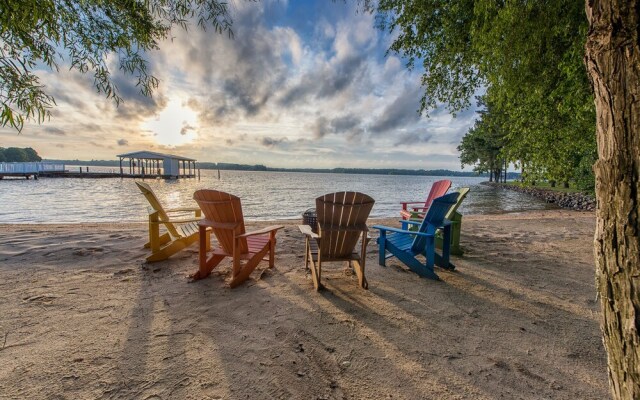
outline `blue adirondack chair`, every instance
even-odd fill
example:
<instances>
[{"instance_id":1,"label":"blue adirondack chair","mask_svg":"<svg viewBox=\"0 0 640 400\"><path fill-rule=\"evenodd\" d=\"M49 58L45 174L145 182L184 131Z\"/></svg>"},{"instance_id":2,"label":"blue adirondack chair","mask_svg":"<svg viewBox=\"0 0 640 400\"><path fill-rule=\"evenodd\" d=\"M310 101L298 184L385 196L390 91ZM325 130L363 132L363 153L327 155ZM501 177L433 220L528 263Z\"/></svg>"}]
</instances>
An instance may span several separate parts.
<instances>
[{"instance_id":1,"label":"blue adirondack chair","mask_svg":"<svg viewBox=\"0 0 640 400\"><path fill-rule=\"evenodd\" d=\"M439 281L438 275L434 272L434 264L451 271L455 268L449 261L451 241L451 224L445 217L451 208L456 204L459 194L454 192L435 199L422 222L405 220L401 221L402 225L400 229L386 226L374 225L373 228L381 231L378 239L379 251L379 265L384 266L387 258L396 257L418 275ZM436 253L435 242L436 232L439 228L443 231L443 247L441 255ZM419 229L415 231L408 230L409 225L419 225ZM421 254L426 258L424 263L415 257Z\"/></svg>"}]
</instances>

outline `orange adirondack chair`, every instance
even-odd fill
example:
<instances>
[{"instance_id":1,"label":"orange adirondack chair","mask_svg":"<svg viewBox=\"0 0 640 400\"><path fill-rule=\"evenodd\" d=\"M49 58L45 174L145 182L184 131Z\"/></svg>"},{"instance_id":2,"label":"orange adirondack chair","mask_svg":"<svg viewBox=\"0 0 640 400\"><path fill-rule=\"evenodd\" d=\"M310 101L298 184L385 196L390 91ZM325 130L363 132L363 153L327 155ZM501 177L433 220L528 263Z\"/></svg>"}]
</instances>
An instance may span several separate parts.
<instances>
[{"instance_id":1,"label":"orange adirondack chair","mask_svg":"<svg viewBox=\"0 0 640 400\"><path fill-rule=\"evenodd\" d=\"M404 220L415 218L423 219L427 211L434 199L442 196L446 194L452 183L450 180L442 180L434 182L432 186L426 201L401 202L402 208L400 212L401 218ZM423 206L409 206L412 204L419 204Z\"/></svg>"},{"instance_id":2,"label":"orange adirondack chair","mask_svg":"<svg viewBox=\"0 0 640 400\"><path fill-rule=\"evenodd\" d=\"M323 287L321 283L321 267L324 262L347 261L354 267L361 288L368 289L368 284L365 275L366 248L369 240L366 222L375 201L366 194L355 192L339 192L327 194L316 199L316 207L318 230L316 235L308 225L300 225L299 228L306 238L305 259L305 267L311 265L311 269L314 286L316 291ZM354 252L357 241L361 239L361 246L360 253Z\"/></svg>"},{"instance_id":3,"label":"orange adirondack chair","mask_svg":"<svg viewBox=\"0 0 640 400\"><path fill-rule=\"evenodd\" d=\"M192 275L192 279L196 280L206 278L217 265L226 257L232 257L233 272L230 284L232 288L237 286L246 280L259 263L268 255L269 267L273 267L276 241L276 231L284 226L271 226L254 232L246 232L240 199L236 196L224 192L213 190L199 190L194 193L194 199L198 204L206 217L198 223L200 232L199 271ZM201 233L211 228L217 240L219 247L214 249L211 255L207 260L207 244L205 236ZM243 265L240 260L247 260Z\"/></svg>"}]
</instances>

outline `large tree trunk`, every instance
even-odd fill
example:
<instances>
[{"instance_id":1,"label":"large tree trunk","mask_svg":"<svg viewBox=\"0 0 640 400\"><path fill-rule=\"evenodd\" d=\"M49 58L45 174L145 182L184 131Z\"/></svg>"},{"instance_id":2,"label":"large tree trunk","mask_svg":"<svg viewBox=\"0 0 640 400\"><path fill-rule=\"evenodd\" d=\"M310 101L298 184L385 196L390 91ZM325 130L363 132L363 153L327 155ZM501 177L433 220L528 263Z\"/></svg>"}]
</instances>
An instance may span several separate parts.
<instances>
[{"instance_id":1,"label":"large tree trunk","mask_svg":"<svg viewBox=\"0 0 640 400\"><path fill-rule=\"evenodd\" d=\"M586 0L586 10L590 25L587 43L585 60L595 94L597 121L597 137L599 158L595 165L597 205L597 222L595 238L595 250L597 273L596 280L601 301L603 342L607 352L610 386L615 399L640 399L640 285L639 226L640 120L640 0Z\"/></svg>"}]
</instances>

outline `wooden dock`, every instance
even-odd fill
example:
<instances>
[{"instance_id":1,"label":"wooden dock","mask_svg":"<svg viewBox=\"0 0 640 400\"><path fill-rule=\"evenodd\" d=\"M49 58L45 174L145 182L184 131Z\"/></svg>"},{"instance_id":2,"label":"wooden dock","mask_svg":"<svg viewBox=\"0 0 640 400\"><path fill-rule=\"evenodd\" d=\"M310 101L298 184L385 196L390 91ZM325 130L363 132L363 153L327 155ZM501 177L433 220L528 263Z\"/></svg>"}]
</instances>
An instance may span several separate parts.
<instances>
[{"instance_id":1,"label":"wooden dock","mask_svg":"<svg viewBox=\"0 0 640 400\"><path fill-rule=\"evenodd\" d=\"M44 173L60 173L65 172L64 164L60 164L37 162L24 162L6 163L0 163L0 179L9 178L15 178L36 179Z\"/></svg>"},{"instance_id":2,"label":"wooden dock","mask_svg":"<svg viewBox=\"0 0 640 400\"><path fill-rule=\"evenodd\" d=\"M38 173L0 173L0 180L7 178L24 178L28 180L31 179L38 179L39 175Z\"/></svg>"},{"instance_id":3,"label":"wooden dock","mask_svg":"<svg viewBox=\"0 0 640 400\"><path fill-rule=\"evenodd\" d=\"M132 170L127 174L122 167L119 172L89 172L89 167L81 167L77 167L72 171L68 170L64 164L59 164L36 162L30 163L0 163L0 180L7 178L13 178L36 179L40 177L53 178L83 178L87 179L116 178L155 179L200 178L200 169L187 169L177 175L165 175L163 169L150 169L140 168L136 171ZM158 172L155 174L150 174L145 172L153 170Z\"/></svg>"},{"instance_id":4,"label":"wooden dock","mask_svg":"<svg viewBox=\"0 0 640 400\"><path fill-rule=\"evenodd\" d=\"M122 174L115 172L74 172L66 171L61 173L57 172L41 173L39 175L40 177L55 178L82 178L89 179L112 178L123 178L146 179L170 179L170 178L162 175L138 174ZM184 175L180 175L178 178L197 178L198 176L194 174L188 174ZM177 177L170 177L175 178Z\"/></svg>"}]
</instances>

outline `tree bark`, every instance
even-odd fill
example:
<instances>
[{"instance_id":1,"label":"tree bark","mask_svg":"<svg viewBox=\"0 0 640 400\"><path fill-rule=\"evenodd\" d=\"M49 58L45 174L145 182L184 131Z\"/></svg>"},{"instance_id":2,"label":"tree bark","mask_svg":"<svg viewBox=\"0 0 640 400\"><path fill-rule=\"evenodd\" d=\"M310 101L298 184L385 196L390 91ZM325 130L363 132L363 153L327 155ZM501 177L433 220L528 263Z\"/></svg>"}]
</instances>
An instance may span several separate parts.
<instances>
[{"instance_id":1,"label":"tree bark","mask_svg":"<svg viewBox=\"0 0 640 400\"><path fill-rule=\"evenodd\" d=\"M599 158L595 164L597 208L596 215L597 221L595 237L596 281L601 303L603 341L608 357L609 382L613 397L617 399L640 399L640 255L639 219L640 127L640 0L586 0L586 8L589 25L585 61L594 91L597 120L596 128Z\"/></svg>"}]
</instances>

